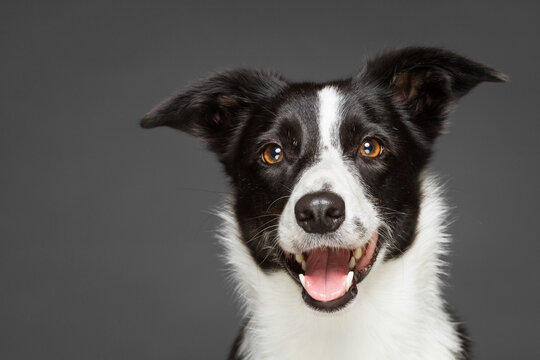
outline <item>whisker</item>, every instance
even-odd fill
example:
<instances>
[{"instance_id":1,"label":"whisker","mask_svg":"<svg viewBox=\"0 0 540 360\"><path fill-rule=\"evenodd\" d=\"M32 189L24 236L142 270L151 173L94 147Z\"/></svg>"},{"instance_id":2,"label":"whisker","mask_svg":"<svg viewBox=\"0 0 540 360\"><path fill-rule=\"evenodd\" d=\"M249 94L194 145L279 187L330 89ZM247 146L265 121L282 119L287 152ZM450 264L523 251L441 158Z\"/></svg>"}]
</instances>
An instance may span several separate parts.
<instances>
[{"instance_id":1,"label":"whisker","mask_svg":"<svg viewBox=\"0 0 540 360\"><path fill-rule=\"evenodd\" d=\"M287 196L283 196L278 198L271 203L266 210L266 212L268 212L272 205L278 201L283 199L288 198L291 196L289 195L285 195Z\"/></svg>"},{"instance_id":2,"label":"whisker","mask_svg":"<svg viewBox=\"0 0 540 360\"><path fill-rule=\"evenodd\" d=\"M256 216L254 217L248 218L245 220L254 220L267 217L274 217L279 218L280 214L264 214L262 215Z\"/></svg>"},{"instance_id":3,"label":"whisker","mask_svg":"<svg viewBox=\"0 0 540 360\"><path fill-rule=\"evenodd\" d=\"M271 229L277 229L279 225L278 224L274 224L267 227L258 232L250 238L251 239L246 240L246 244L247 244L255 240L262 234L270 230Z\"/></svg>"}]
</instances>

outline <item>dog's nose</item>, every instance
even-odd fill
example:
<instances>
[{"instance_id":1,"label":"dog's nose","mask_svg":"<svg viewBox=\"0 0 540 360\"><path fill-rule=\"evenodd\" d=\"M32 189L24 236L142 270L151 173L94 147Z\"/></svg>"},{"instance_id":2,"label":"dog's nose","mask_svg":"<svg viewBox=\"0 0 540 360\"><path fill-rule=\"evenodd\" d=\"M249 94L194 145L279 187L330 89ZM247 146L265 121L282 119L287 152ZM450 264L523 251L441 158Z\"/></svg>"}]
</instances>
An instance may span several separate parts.
<instances>
[{"instance_id":1,"label":"dog's nose","mask_svg":"<svg viewBox=\"0 0 540 360\"><path fill-rule=\"evenodd\" d=\"M298 200L295 206L295 214L297 222L307 233L318 233L320 234L332 232L338 229L345 218L345 204L342 198L334 193L325 191L323 192L318 192L305 195Z\"/></svg>"}]
</instances>

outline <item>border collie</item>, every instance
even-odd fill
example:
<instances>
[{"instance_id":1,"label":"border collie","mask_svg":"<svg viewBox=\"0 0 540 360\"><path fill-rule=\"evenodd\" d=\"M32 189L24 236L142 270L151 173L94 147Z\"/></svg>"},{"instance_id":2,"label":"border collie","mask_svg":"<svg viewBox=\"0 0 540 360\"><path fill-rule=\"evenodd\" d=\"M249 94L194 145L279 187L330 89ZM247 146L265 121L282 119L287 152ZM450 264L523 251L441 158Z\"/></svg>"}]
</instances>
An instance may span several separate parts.
<instances>
[{"instance_id":1,"label":"border collie","mask_svg":"<svg viewBox=\"0 0 540 360\"><path fill-rule=\"evenodd\" d=\"M507 78L501 73L449 51L436 48L410 47L384 53L366 62L360 72L350 78L322 83L292 82L273 72L240 69L221 72L200 81L157 106L141 120L142 127L149 128L166 125L199 137L217 156L231 180L232 194L220 212L223 223L220 234L243 306L244 325L233 346L229 359L468 359L467 339L460 325L449 313L442 297L441 278L447 237L444 227L446 210L437 181L426 170L436 138L442 131L451 108L459 98L482 81L501 82Z\"/></svg>"}]
</instances>

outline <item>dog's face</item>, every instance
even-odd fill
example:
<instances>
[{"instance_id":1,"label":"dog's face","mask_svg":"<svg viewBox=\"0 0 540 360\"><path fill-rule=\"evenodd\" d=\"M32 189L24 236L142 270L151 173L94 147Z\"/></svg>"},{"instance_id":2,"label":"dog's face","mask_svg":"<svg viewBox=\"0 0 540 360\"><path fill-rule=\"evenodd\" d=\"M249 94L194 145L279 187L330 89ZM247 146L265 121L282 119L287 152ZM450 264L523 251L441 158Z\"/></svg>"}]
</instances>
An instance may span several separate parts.
<instances>
[{"instance_id":1,"label":"dog's face","mask_svg":"<svg viewBox=\"0 0 540 360\"><path fill-rule=\"evenodd\" d=\"M203 80L152 110L142 121L143 128L167 125L198 136L218 155L232 181L235 215L243 240L258 265L266 271L287 271L296 282L306 304L318 310L335 311L347 305L357 294L357 284L365 278L376 262L384 262L405 252L414 240L420 200L419 176L430 156L433 143L439 133L451 105L480 81L503 81L503 74L447 51L429 48L407 48L385 54L366 63L362 71L353 78L327 83L292 83L275 74L248 70L226 71Z\"/></svg>"}]
</instances>

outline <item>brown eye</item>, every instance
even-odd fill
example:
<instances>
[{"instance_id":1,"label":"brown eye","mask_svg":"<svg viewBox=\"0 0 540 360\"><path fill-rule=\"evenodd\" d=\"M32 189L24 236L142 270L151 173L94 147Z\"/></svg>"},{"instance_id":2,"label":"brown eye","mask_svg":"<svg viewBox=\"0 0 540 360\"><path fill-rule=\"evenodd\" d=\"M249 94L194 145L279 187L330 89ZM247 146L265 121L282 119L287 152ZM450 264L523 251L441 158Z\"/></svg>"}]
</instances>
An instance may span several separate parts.
<instances>
[{"instance_id":1,"label":"brown eye","mask_svg":"<svg viewBox=\"0 0 540 360\"><path fill-rule=\"evenodd\" d=\"M378 140L377 140L373 138L365 138L362 142L361 146L360 147L360 152L362 156L367 157L374 158L380 155L382 150L382 147Z\"/></svg>"},{"instance_id":2,"label":"brown eye","mask_svg":"<svg viewBox=\"0 0 540 360\"><path fill-rule=\"evenodd\" d=\"M263 154L263 160L268 164L272 165L281 162L283 159L283 151L281 147L279 145L275 144L270 144L265 147Z\"/></svg>"}]
</instances>

